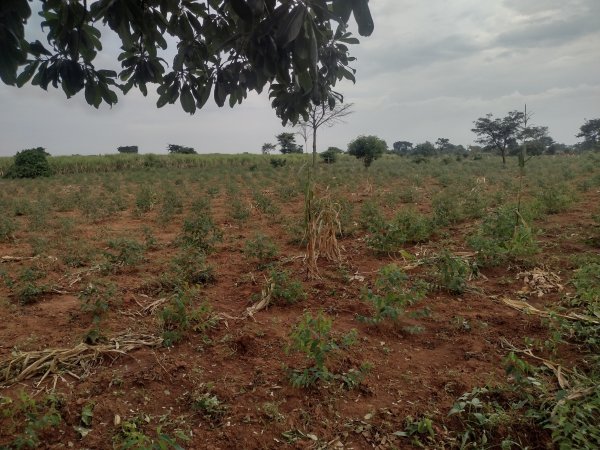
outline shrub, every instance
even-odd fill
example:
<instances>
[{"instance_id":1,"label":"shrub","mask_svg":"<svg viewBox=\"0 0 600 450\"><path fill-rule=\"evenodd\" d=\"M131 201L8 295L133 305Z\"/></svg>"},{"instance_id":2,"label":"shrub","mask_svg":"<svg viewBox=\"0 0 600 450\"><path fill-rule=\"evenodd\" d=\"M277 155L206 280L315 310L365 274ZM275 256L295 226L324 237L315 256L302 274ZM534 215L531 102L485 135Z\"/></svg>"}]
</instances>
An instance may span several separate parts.
<instances>
[{"instance_id":1,"label":"shrub","mask_svg":"<svg viewBox=\"0 0 600 450\"><path fill-rule=\"evenodd\" d=\"M33 178L50 176L52 173L47 159L48 153L41 147L23 150L17 153L14 159L14 163L7 171L5 178Z\"/></svg>"},{"instance_id":2,"label":"shrub","mask_svg":"<svg viewBox=\"0 0 600 450\"><path fill-rule=\"evenodd\" d=\"M275 168L277 168L282 167L286 165L287 161L286 159L276 158L271 158L270 161L270 165Z\"/></svg>"},{"instance_id":3,"label":"shrub","mask_svg":"<svg viewBox=\"0 0 600 450\"><path fill-rule=\"evenodd\" d=\"M329 148L320 154L320 156L326 164L332 164L336 162L338 158L338 155L343 153L344 152L340 149L336 147L329 147Z\"/></svg>"}]
</instances>

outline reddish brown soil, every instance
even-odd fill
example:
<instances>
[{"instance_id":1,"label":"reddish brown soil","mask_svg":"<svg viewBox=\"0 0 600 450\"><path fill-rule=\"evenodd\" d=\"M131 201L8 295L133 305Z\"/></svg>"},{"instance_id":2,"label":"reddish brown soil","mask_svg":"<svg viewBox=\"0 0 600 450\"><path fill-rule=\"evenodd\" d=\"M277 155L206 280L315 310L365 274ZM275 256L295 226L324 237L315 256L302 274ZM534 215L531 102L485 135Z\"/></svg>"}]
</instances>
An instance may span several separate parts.
<instances>
[{"instance_id":1,"label":"reddish brown soil","mask_svg":"<svg viewBox=\"0 0 600 450\"><path fill-rule=\"evenodd\" d=\"M393 260L371 254L365 247L361 232L341 240L346 261L343 268L319 259L322 280L307 280L302 259L303 249L289 244L280 223L254 209L248 224L241 228L229 221L225 194L213 201L215 218L224 232L224 241L208 259L215 269L216 281L200 292L222 319L216 328L208 332L209 342L200 334L190 332L183 341L171 348L144 348L97 365L81 381L65 374L56 380L56 392L64 398L62 425L42 435L42 448L111 449L118 427L114 425L115 415L126 421L138 416L147 418L145 431L152 436L161 421L167 435L182 429L191 440L179 443L190 449L316 448L309 434L333 448L338 442L346 448L411 448L410 440L396 438L390 433L403 430L406 417L431 416L439 442L450 441L453 423L446 415L458 397L476 386L506 381L502 361L508 351L500 345L504 339L522 348L524 338L545 339L548 330L537 317L525 315L500 303L501 296L515 297L522 284L515 278L521 267L482 269L482 276L471 280L469 293L456 296L434 291L419 306L429 307L432 316L422 319L404 319L398 324L367 325L357 321L356 314L368 314L370 308L359 301L362 289L374 281L377 269ZM88 274L71 286L64 276L75 271L59 261L43 258L1 264L10 275L35 265L43 265L47 274L45 281L69 293L51 293L27 307L16 304L8 287L0 286L0 359L9 358L13 347L23 351L75 346L92 324L90 316L82 312L78 292L97 274ZM107 277L118 285L123 302L113 307L101 328L109 336L127 330L159 335L157 318L132 315L154 294L147 283L163 273L177 250L173 242L180 231L182 215L162 229L148 216L136 219L127 211L107 221L79 226L76 238L103 249L104 236L135 234L145 225L151 226L159 248L146 252L144 264ZM355 329L360 333L357 344L330 360L330 369L339 373L369 361L373 368L359 388L349 391L335 385L303 389L291 387L284 367L304 367L305 359L284 352L290 330L303 312L322 309L333 319L336 335ZM283 266L302 279L309 299L290 306L273 306L250 319L240 319L252 296L261 292L263 273L241 253L245 241L260 229L279 243ZM598 192L590 192L564 214L549 216L540 222L542 253L538 260L567 279L571 254L594 250L584 242L591 226L591 213L600 200ZM226 407L225 415L211 419L192 409L190 399L204 384L212 383L212 391ZM54 382L51 377L38 386L39 377L0 390L0 395L15 398L21 389L41 399ZM93 403L92 431L81 440L73 427L79 424L82 406ZM17 236L16 242L0 244L0 255L29 256L29 246ZM563 293L555 292L531 300L538 308L557 302ZM301 218L302 200L285 205L282 215ZM473 224L465 224L445 230L459 242ZM433 245L406 248L410 253L421 254L436 250ZM293 429L305 433L289 443L282 433ZM402 327L417 324L425 328L422 333L408 334ZM365 282L346 281L345 273L365 276ZM427 276L427 266L409 271L411 276ZM0 431L0 446L13 438ZM546 436L531 448L547 448ZM363 198L353 195L352 200L358 208ZM464 318L470 329L463 328L457 318ZM465 243L454 251L469 251ZM50 233L51 240L62 238Z\"/></svg>"}]
</instances>

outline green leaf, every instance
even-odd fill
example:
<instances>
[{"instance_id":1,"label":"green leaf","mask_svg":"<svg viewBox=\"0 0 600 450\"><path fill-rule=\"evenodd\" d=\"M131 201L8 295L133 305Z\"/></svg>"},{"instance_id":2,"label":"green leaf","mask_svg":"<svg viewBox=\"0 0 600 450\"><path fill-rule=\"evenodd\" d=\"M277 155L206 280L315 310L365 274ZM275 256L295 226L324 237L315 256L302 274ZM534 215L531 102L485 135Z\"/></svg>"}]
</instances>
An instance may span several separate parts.
<instances>
[{"instance_id":1,"label":"green leaf","mask_svg":"<svg viewBox=\"0 0 600 450\"><path fill-rule=\"evenodd\" d=\"M368 5L368 0L353 0L353 10L354 16L358 25L359 33L362 36L367 36L371 35L374 29L374 25L373 21Z\"/></svg>"},{"instance_id":2,"label":"green leaf","mask_svg":"<svg viewBox=\"0 0 600 450\"><path fill-rule=\"evenodd\" d=\"M246 22L252 22L252 11L247 3L243 0L230 0L230 3L235 13Z\"/></svg>"},{"instance_id":3,"label":"green leaf","mask_svg":"<svg viewBox=\"0 0 600 450\"><path fill-rule=\"evenodd\" d=\"M180 101L184 111L190 114L194 114L196 110L196 104L190 89L189 85L184 85L181 90L180 97Z\"/></svg>"},{"instance_id":4,"label":"green leaf","mask_svg":"<svg viewBox=\"0 0 600 450\"><path fill-rule=\"evenodd\" d=\"M347 23L349 19L352 12L352 8L353 6L352 1L344 0L333 0L333 11L334 15L338 17L343 23Z\"/></svg>"},{"instance_id":5,"label":"green leaf","mask_svg":"<svg viewBox=\"0 0 600 450\"><path fill-rule=\"evenodd\" d=\"M306 93L310 92L312 89L313 84L312 79L309 72L303 71L304 72L300 72L297 76L298 82L303 91Z\"/></svg>"},{"instance_id":6,"label":"green leaf","mask_svg":"<svg viewBox=\"0 0 600 450\"><path fill-rule=\"evenodd\" d=\"M21 87L25 85L32 77L35 71L39 65L39 61L34 61L27 65L21 74L17 77L16 81L17 87Z\"/></svg>"},{"instance_id":7,"label":"green leaf","mask_svg":"<svg viewBox=\"0 0 600 450\"><path fill-rule=\"evenodd\" d=\"M277 34L277 39L282 46L285 46L296 39L301 31L306 13L306 9L304 5L297 5L281 20Z\"/></svg>"}]
</instances>

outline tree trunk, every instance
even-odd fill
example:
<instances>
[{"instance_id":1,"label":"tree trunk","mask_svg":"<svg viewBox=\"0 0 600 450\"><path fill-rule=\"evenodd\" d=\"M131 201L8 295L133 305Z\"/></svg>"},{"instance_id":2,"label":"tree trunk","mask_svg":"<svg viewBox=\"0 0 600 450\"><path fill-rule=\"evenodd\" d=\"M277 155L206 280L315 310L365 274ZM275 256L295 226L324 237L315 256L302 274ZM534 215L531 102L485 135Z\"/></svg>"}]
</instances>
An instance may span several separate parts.
<instances>
[{"instance_id":1,"label":"tree trunk","mask_svg":"<svg viewBox=\"0 0 600 450\"><path fill-rule=\"evenodd\" d=\"M506 154L506 150L504 149L503 148L501 152L503 164L504 167L506 164L506 157L505 159Z\"/></svg>"},{"instance_id":2,"label":"tree trunk","mask_svg":"<svg viewBox=\"0 0 600 450\"><path fill-rule=\"evenodd\" d=\"M312 161L313 169L316 169L317 159L317 148L316 144L317 128L313 126L313 137L312 141L313 153L313 159Z\"/></svg>"}]
</instances>

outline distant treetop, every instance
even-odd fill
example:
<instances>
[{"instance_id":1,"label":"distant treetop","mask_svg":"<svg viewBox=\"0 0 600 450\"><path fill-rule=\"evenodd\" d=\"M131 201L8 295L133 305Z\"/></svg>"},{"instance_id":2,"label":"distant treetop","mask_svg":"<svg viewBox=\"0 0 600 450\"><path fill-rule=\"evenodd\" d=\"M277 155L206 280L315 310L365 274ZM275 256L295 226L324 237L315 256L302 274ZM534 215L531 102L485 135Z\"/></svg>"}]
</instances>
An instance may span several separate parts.
<instances>
[{"instance_id":1,"label":"distant treetop","mask_svg":"<svg viewBox=\"0 0 600 450\"><path fill-rule=\"evenodd\" d=\"M168 144L168 145L167 149L170 154L197 154L197 153L194 148L190 147L173 144Z\"/></svg>"}]
</instances>

